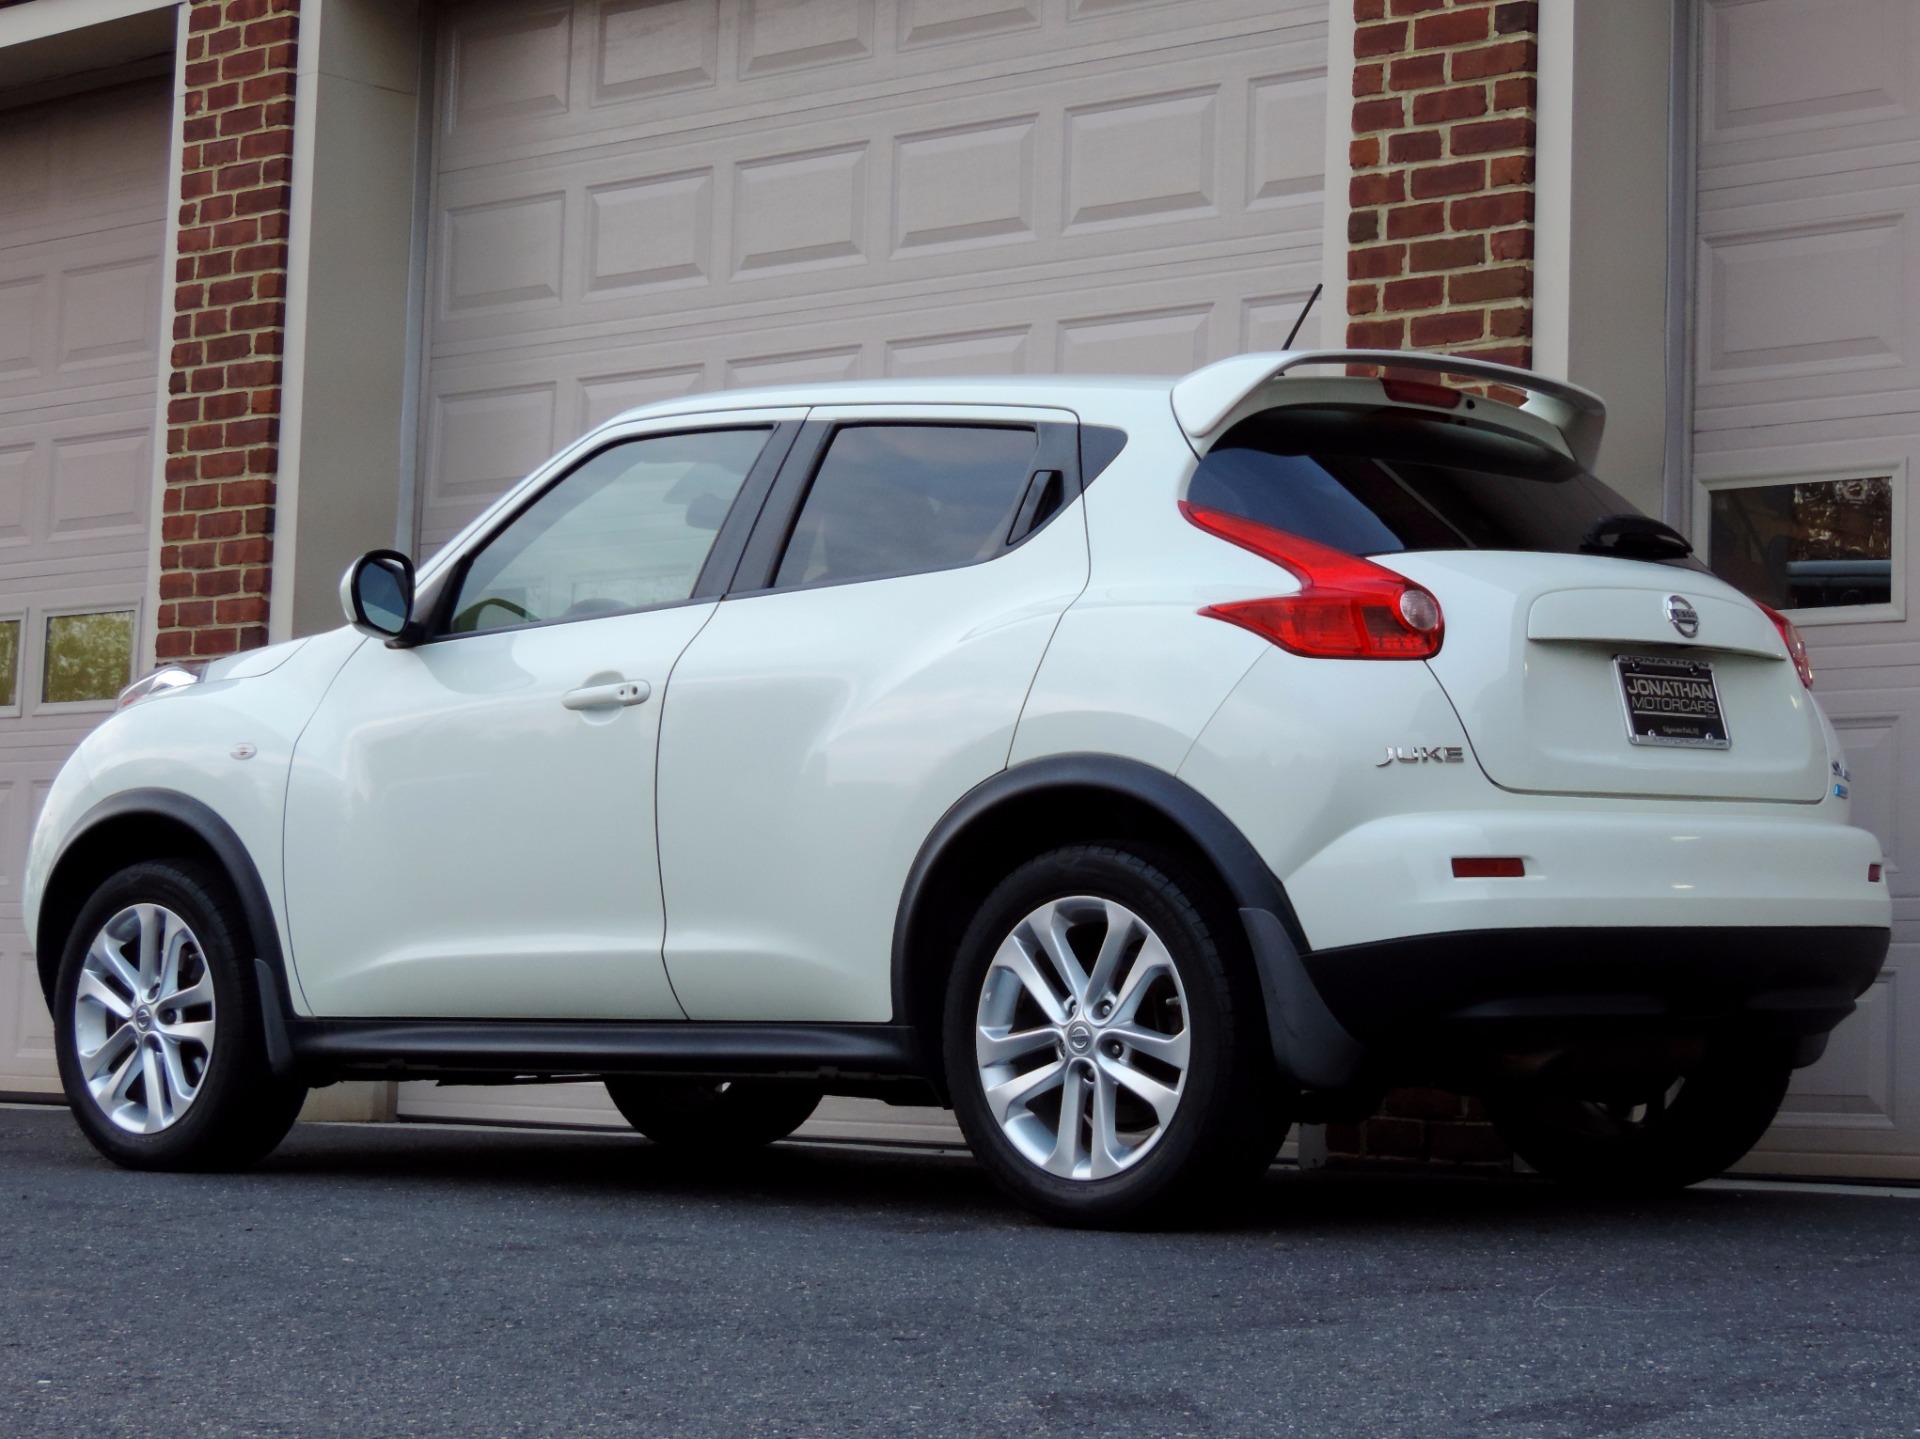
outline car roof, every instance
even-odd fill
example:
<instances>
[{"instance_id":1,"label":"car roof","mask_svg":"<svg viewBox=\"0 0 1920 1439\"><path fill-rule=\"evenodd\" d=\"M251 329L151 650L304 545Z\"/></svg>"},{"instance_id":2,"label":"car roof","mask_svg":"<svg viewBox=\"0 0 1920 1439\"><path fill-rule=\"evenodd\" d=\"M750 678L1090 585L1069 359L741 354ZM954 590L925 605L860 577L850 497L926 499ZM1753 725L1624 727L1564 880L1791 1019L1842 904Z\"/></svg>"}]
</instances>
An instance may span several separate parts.
<instances>
[{"instance_id":1,"label":"car roof","mask_svg":"<svg viewBox=\"0 0 1920 1439\"><path fill-rule=\"evenodd\" d=\"M1098 414L1115 406L1137 404L1144 395L1167 401L1177 377L1050 375L1009 376L844 381L707 392L657 402L624 411L607 423L613 424L678 415L732 410L854 405L999 405L1058 408Z\"/></svg>"}]
</instances>

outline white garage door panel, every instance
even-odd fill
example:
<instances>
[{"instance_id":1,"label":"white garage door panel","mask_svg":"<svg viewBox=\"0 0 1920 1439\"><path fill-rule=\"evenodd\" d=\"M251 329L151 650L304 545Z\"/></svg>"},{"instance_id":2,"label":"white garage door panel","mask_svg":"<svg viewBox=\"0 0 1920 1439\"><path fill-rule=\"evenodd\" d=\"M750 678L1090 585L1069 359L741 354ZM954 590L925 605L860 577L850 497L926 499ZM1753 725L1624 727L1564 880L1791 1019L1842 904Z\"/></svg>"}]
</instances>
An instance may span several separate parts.
<instances>
[{"instance_id":1,"label":"white garage door panel","mask_svg":"<svg viewBox=\"0 0 1920 1439\"><path fill-rule=\"evenodd\" d=\"M563 440L625 405L704 388L863 376L1060 370L1181 371L1284 331L1319 272L1326 39L1322 0L1156 4L1047 0L874 0L596 5L468 5L450 13L441 37L430 366L418 534L429 550Z\"/></svg>"},{"instance_id":2,"label":"white garage door panel","mask_svg":"<svg viewBox=\"0 0 1920 1439\"><path fill-rule=\"evenodd\" d=\"M608 0L538 5L481 0L447 10L439 37L434 207L418 537L429 551L567 439L626 407L706 389L861 377L1060 372L1178 373L1247 348L1278 348L1321 271L1327 0ZM619 1122L598 1087L503 1091L402 1086L400 1112L424 1117ZM953 1140L949 1116L830 1100L808 1132Z\"/></svg>"},{"instance_id":3,"label":"white garage door panel","mask_svg":"<svg viewBox=\"0 0 1920 1439\"><path fill-rule=\"evenodd\" d=\"M57 1088L47 1017L21 915L19 886L27 839L53 774L101 713L98 707L43 708L38 702L46 617L50 612L142 608L145 589L162 283L161 258L171 100L166 84L156 81L0 115L0 619L22 620L17 707L0 711L0 1091L36 1091Z\"/></svg>"},{"instance_id":4,"label":"white garage door panel","mask_svg":"<svg viewBox=\"0 0 1920 1439\"><path fill-rule=\"evenodd\" d=\"M1895 910L1894 945L1885 974L1835 1034L1825 1059L1797 1076L1779 1122L1744 1166L1748 1170L1920 1177L1920 1011L1913 974L1920 958L1920 758L1920 617L1912 569L1920 551L1920 519L1909 490L1920 465L1920 5L1913 0L1707 0L1701 83L1695 471L1700 480L1827 473L1897 474L1909 488L1895 554L1905 557L1905 620L1808 625L1807 634L1820 694L1839 731L1853 769L1854 818L1882 840Z\"/></svg>"}]
</instances>

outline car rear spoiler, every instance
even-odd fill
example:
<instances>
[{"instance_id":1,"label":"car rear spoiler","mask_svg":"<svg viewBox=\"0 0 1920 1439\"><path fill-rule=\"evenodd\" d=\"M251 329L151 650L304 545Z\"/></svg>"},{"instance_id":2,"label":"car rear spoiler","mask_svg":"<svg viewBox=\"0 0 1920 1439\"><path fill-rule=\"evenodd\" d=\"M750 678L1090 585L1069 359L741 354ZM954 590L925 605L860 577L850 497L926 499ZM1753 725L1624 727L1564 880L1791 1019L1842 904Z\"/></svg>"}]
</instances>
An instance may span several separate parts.
<instances>
[{"instance_id":1,"label":"car rear spoiler","mask_svg":"<svg viewBox=\"0 0 1920 1439\"><path fill-rule=\"evenodd\" d=\"M1597 458L1605 422L1605 402L1583 388L1510 366L1469 358L1420 351L1354 350L1318 350L1241 355L1193 372L1175 384L1170 395L1176 420L1195 444L1218 431L1238 407L1261 387L1303 366L1364 365L1443 373L1511 387L1529 395L1521 409L1540 418L1560 433L1572 458L1591 471Z\"/></svg>"}]
</instances>

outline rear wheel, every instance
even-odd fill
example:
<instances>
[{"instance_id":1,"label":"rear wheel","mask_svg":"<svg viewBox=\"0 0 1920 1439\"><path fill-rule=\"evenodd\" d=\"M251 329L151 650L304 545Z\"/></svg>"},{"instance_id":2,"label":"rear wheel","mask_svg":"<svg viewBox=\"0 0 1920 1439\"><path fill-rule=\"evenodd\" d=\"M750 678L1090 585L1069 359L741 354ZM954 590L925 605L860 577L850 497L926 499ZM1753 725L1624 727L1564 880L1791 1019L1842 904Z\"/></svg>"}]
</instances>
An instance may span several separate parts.
<instances>
[{"instance_id":1,"label":"rear wheel","mask_svg":"<svg viewBox=\"0 0 1920 1439\"><path fill-rule=\"evenodd\" d=\"M1791 1065L1777 1056L1736 1052L1716 1055L1686 1074L1590 1092L1559 1090L1543 1085L1487 1095L1485 1105L1496 1130L1514 1152L1540 1173L1573 1186L1611 1193L1648 1193L1685 1187L1723 1172L1750 1151L1776 1116L1791 1076Z\"/></svg>"},{"instance_id":2,"label":"rear wheel","mask_svg":"<svg viewBox=\"0 0 1920 1439\"><path fill-rule=\"evenodd\" d=\"M787 1137L811 1116L823 1096L819 1087L773 1080L686 1077L607 1077L604 1082L615 1105L635 1129L661 1145L699 1154L722 1155L750 1151Z\"/></svg>"},{"instance_id":3,"label":"rear wheel","mask_svg":"<svg viewBox=\"0 0 1920 1439\"><path fill-rule=\"evenodd\" d=\"M1200 1202L1215 1203L1265 1171L1288 1128L1264 1037L1247 1016L1263 1014L1249 976L1235 970L1223 929L1232 915L1208 914L1205 887L1171 856L1079 844L1023 864L990 895L965 938L947 1002L944 1043L947 1080L958 1118L972 1149L998 1183L1025 1206L1056 1222L1099 1226L1170 1217Z\"/></svg>"},{"instance_id":4,"label":"rear wheel","mask_svg":"<svg viewBox=\"0 0 1920 1439\"><path fill-rule=\"evenodd\" d=\"M68 942L54 996L56 1051L62 1082L77 1122L104 1155L131 1168L177 1170L240 1167L260 1159L286 1135L306 1097L305 1085L276 1078L269 1069L246 924L225 877L209 866L181 859L136 864L107 880L82 909Z\"/></svg>"}]
</instances>

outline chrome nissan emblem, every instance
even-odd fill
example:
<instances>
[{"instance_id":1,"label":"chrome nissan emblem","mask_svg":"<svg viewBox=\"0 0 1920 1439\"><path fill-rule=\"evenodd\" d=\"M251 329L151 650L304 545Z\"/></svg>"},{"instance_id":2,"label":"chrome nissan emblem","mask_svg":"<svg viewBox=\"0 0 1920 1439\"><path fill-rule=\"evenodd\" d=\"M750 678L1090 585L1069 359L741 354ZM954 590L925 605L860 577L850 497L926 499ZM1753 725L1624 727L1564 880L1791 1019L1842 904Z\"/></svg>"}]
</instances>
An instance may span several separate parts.
<instances>
[{"instance_id":1,"label":"chrome nissan emblem","mask_svg":"<svg viewBox=\"0 0 1920 1439\"><path fill-rule=\"evenodd\" d=\"M1665 612L1668 620L1682 637L1691 639L1697 636L1700 625L1698 613L1684 596L1670 594L1665 601Z\"/></svg>"},{"instance_id":2,"label":"chrome nissan emblem","mask_svg":"<svg viewBox=\"0 0 1920 1439\"><path fill-rule=\"evenodd\" d=\"M1077 1054L1084 1054L1090 1049L1093 1041L1092 1030L1086 1024L1075 1022L1066 1030L1067 1045Z\"/></svg>"},{"instance_id":3,"label":"chrome nissan emblem","mask_svg":"<svg viewBox=\"0 0 1920 1439\"><path fill-rule=\"evenodd\" d=\"M135 1027L141 1034L146 1032L152 1027L152 1016L150 1010L145 1005L134 1010L133 1019Z\"/></svg>"}]
</instances>

